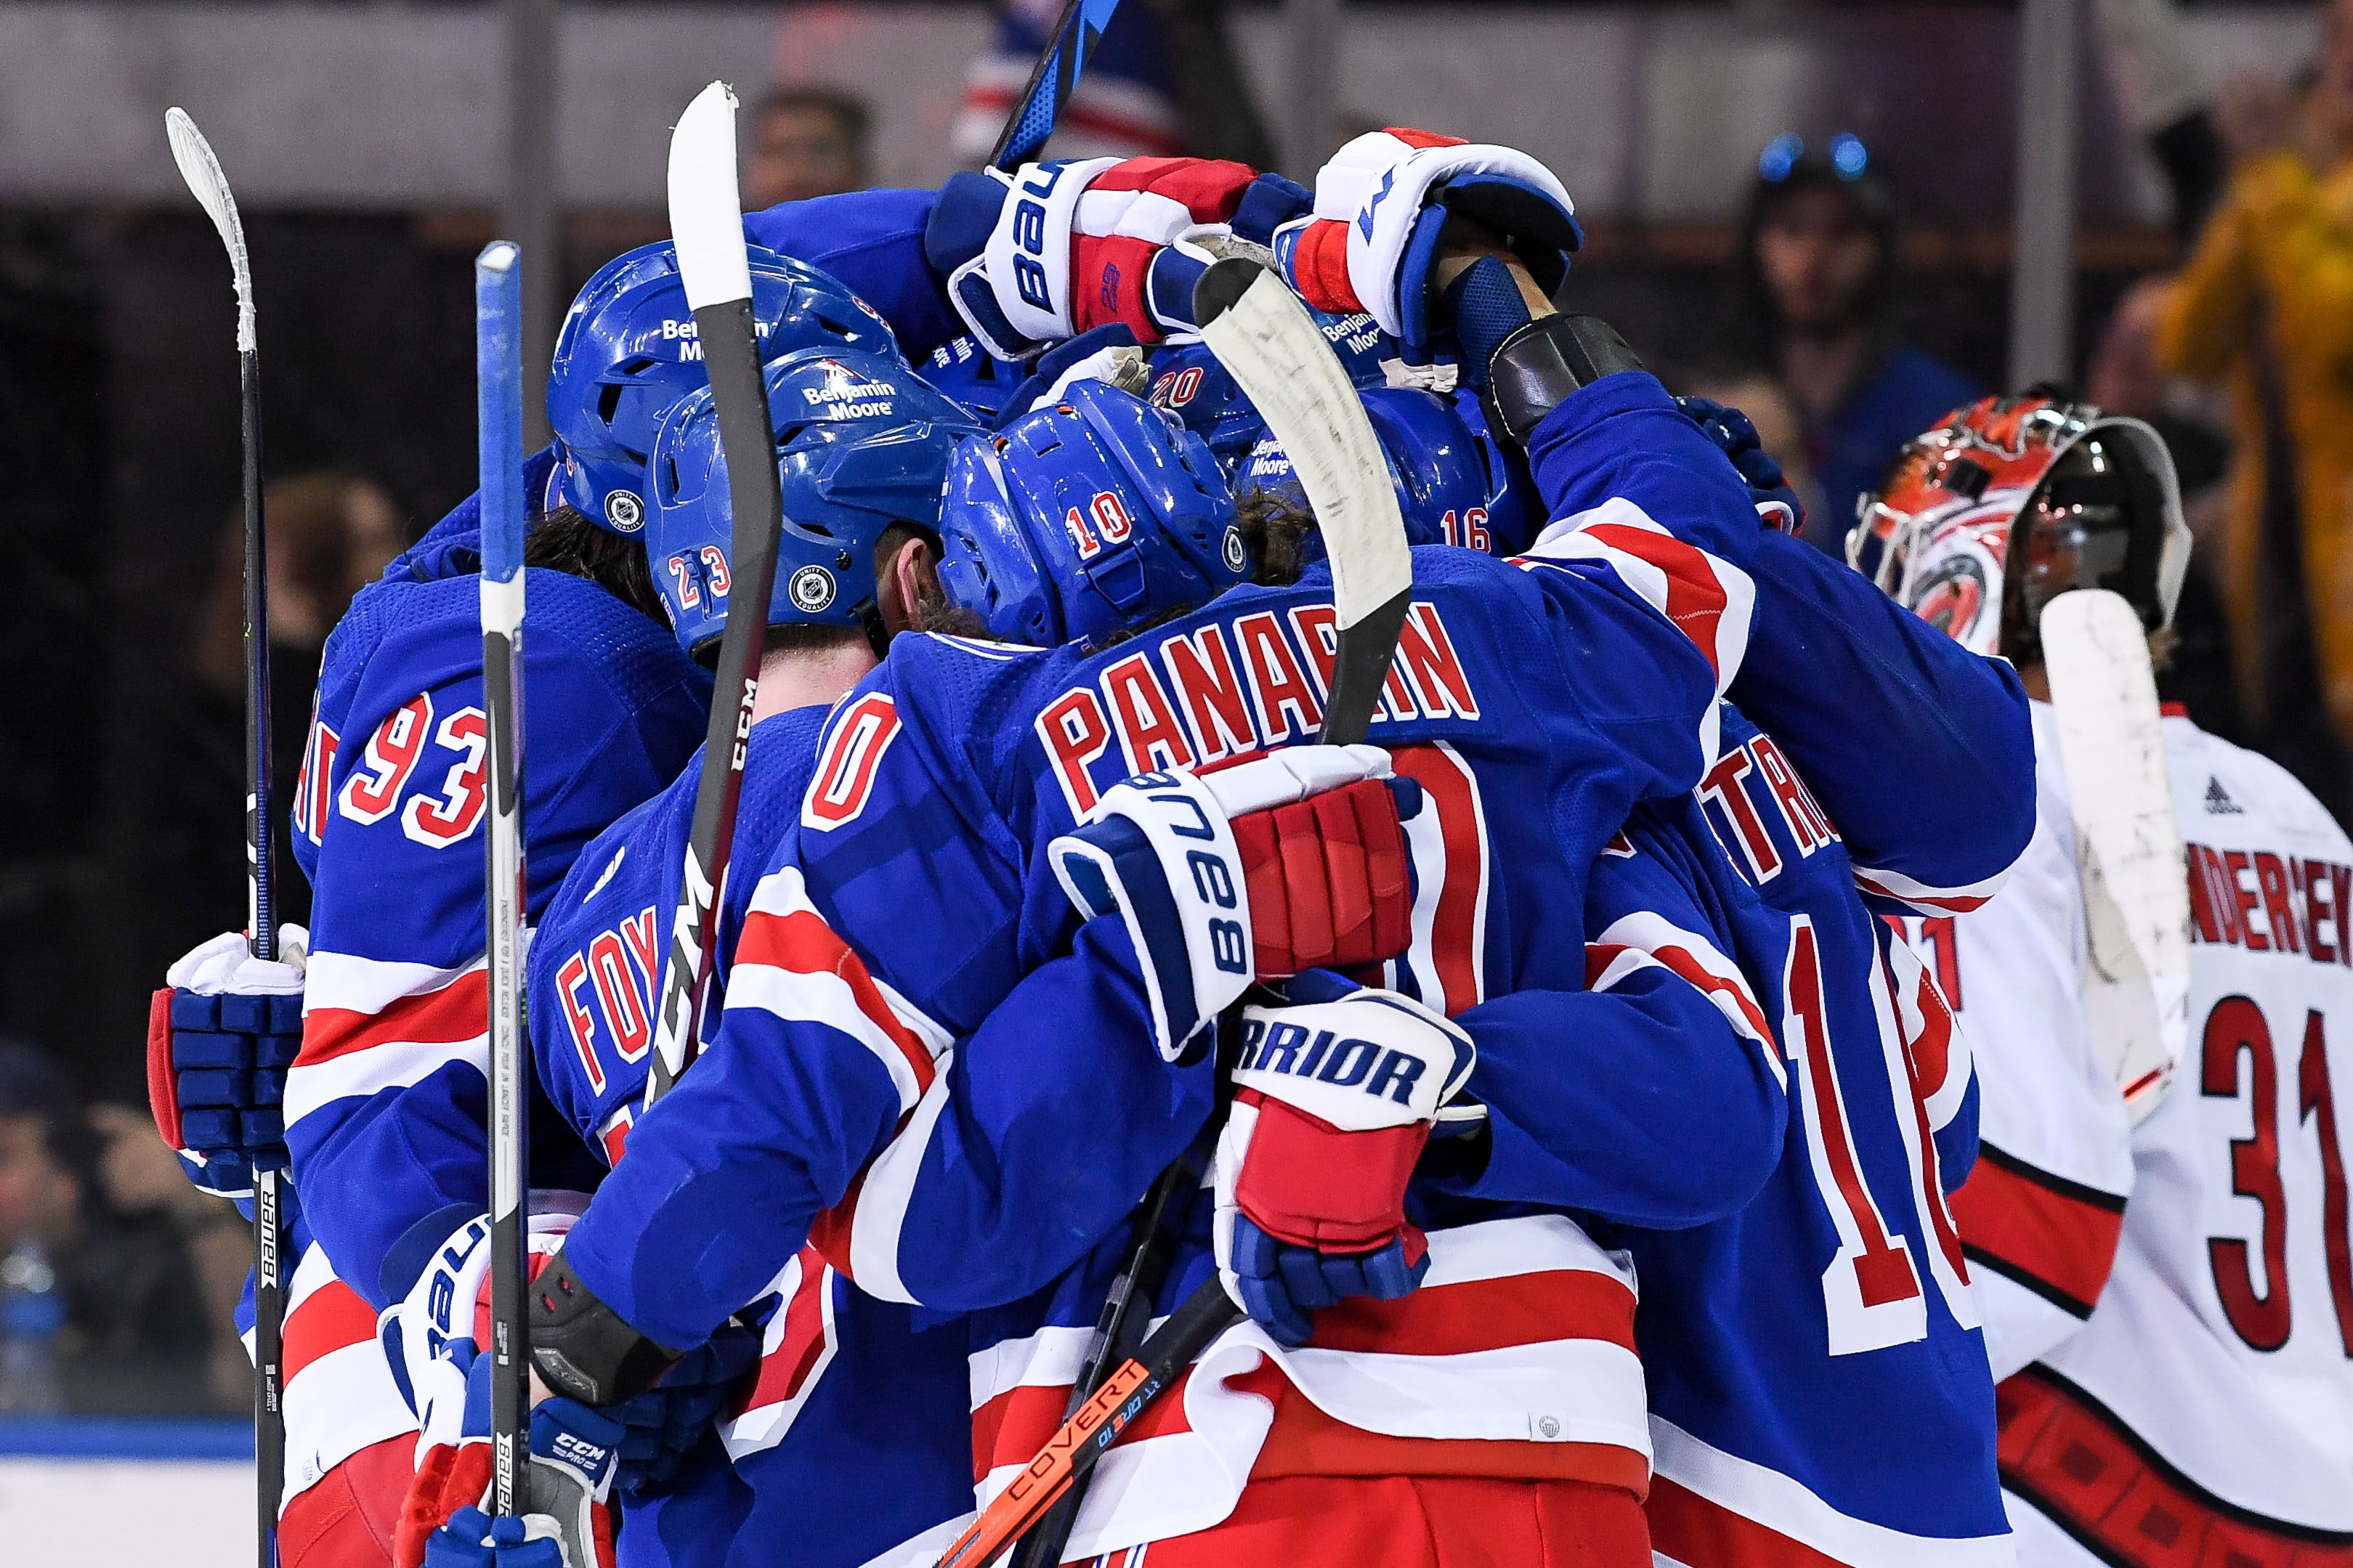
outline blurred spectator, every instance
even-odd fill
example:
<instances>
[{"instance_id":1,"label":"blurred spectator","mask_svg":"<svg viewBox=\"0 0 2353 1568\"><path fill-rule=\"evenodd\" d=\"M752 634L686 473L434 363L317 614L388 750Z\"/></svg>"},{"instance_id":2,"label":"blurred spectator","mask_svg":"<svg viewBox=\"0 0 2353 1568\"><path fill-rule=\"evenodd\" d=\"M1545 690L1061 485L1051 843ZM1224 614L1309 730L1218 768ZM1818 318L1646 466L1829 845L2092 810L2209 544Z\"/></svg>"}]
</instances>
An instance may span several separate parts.
<instances>
[{"instance_id":1,"label":"blurred spectator","mask_svg":"<svg viewBox=\"0 0 2353 1568\"><path fill-rule=\"evenodd\" d=\"M2093 13L2103 58L2126 122L2150 150L2165 174L2171 196L2173 226L2178 243L2187 249L2222 190L2227 172L2226 152L2211 117L2212 95L2182 23L2178 0L2097 0Z\"/></svg>"},{"instance_id":2,"label":"blurred spectator","mask_svg":"<svg viewBox=\"0 0 2353 1568\"><path fill-rule=\"evenodd\" d=\"M1116 12L1063 112L1049 148L1054 157L1184 155L1236 160L1261 169L1273 167L1273 148L1246 85L1248 79L1231 46L1222 0L1134 0ZM1006 0L993 45L967 70L964 95L950 132L951 152L959 165L978 168L990 155L1063 9L1063 0ZM1313 171L1291 171L1304 180Z\"/></svg>"},{"instance_id":3,"label":"blurred spectator","mask_svg":"<svg viewBox=\"0 0 2353 1568\"><path fill-rule=\"evenodd\" d=\"M754 114L744 195L751 209L765 208L785 202L865 189L871 182L871 110L865 100L845 89L823 85L787 85L772 89L760 101Z\"/></svg>"},{"instance_id":4,"label":"blurred spectator","mask_svg":"<svg viewBox=\"0 0 2353 1568\"><path fill-rule=\"evenodd\" d=\"M307 922L308 889L291 861L288 822L323 642L360 587L380 576L405 543L400 516L385 492L371 479L324 469L273 480L265 489L271 671L272 744L281 921ZM166 716L189 763L179 780L180 798L172 807L191 837L188 875L221 889L229 908L241 915L245 855L241 829L245 781L241 516L231 515L221 532L214 578L197 624L193 700L184 711ZM183 947L210 932L189 932Z\"/></svg>"},{"instance_id":5,"label":"blurred spectator","mask_svg":"<svg viewBox=\"0 0 2353 1568\"><path fill-rule=\"evenodd\" d=\"M129 1209L117 1205L104 1180L108 1144L58 1068L30 1046L0 1040L0 1409L185 1413L217 1408L207 1384L208 1363L220 1342L220 1323L197 1287L182 1229L166 1208ZM206 1200L235 1225L237 1215L225 1202Z\"/></svg>"},{"instance_id":6,"label":"blurred spectator","mask_svg":"<svg viewBox=\"0 0 2353 1568\"><path fill-rule=\"evenodd\" d=\"M1757 429L1762 447L1780 464L1786 479L1805 508L1809 521L1824 507L1820 484L1811 468L1802 422L1788 395L1775 379L1757 371L1744 374L1694 377L1676 389L1683 394L1713 400L1746 413Z\"/></svg>"},{"instance_id":7,"label":"blurred spectator","mask_svg":"<svg viewBox=\"0 0 2353 1568\"><path fill-rule=\"evenodd\" d=\"M2343 369L2353 357L2353 0L2339 0L2327 13L2318 72L2306 89L2294 93L2271 81L2244 79L2228 84L2218 118L2234 165L2231 181L2194 253L2160 306L2157 349L2161 362L2191 377L2227 380L2236 439L2228 521L2218 559L2250 741L2297 775L2342 821L2353 821L2353 777L2348 777L2346 743L2353 735L2353 387Z\"/></svg>"},{"instance_id":8,"label":"blurred spectator","mask_svg":"<svg viewBox=\"0 0 2353 1568\"><path fill-rule=\"evenodd\" d=\"M1856 138L1840 135L1825 150L1809 151L1794 134L1783 134L1766 147L1744 224L1736 259L1742 325L1757 364L1778 380L1797 409L1822 502L1806 526L1809 540L1835 554L1853 523L1857 499L1875 489L1901 447L1945 414L1979 395L1963 374L1901 339L1897 216L1893 191Z\"/></svg>"}]
</instances>

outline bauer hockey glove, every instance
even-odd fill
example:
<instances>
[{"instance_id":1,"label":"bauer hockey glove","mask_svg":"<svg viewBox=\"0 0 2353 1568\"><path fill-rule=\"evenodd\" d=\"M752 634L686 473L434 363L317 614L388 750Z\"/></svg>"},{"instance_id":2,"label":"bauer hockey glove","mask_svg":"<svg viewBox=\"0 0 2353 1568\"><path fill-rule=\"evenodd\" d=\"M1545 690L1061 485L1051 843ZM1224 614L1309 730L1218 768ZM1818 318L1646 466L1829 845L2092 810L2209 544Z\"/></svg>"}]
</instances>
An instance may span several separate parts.
<instances>
[{"instance_id":1,"label":"bauer hockey glove","mask_svg":"<svg viewBox=\"0 0 2353 1568\"><path fill-rule=\"evenodd\" d=\"M1432 1010L1398 993L1364 988L1327 972L1311 972L1292 982L1289 1005L1244 1008L1233 1110L1219 1139L1214 1171L1214 1240L1220 1279L1236 1302L1276 1341L1296 1347L1312 1334L1311 1313L1352 1296L1395 1300L1416 1289L1428 1270L1428 1242L1403 1212L1407 1184L1433 1128L1470 1075L1476 1055L1470 1036Z\"/></svg>"},{"instance_id":2,"label":"bauer hockey glove","mask_svg":"<svg viewBox=\"0 0 2353 1568\"><path fill-rule=\"evenodd\" d=\"M1009 174L995 171L957 174L942 187L926 228L924 248L959 314L983 345L1004 359L1027 359L1047 345L1113 322L1123 322L1146 345L1192 329L1192 289L1198 278L1227 248L1261 177L1240 163L1180 158L1099 159L1026 163Z\"/></svg>"},{"instance_id":3,"label":"bauer hockey glove","mask_svg":"<svg viewBox=\"0 0 2353 1568\"><path fill-rule=\"evenodd\" d=\"M1308 303L1336 315L1365 311L1402 345L1408 363L1428 363L1434 326L1430 286L1449 216L1469 218L1504 241L1548 295L1557 290L1582 237L1569 196L1556 177L1538 161L1521 152L1406 128L1392 128L1361 135L1342 146L1317 174L1312 215L1283 226L1276 231L1275 252L1286 278Z\"/></svg>"},{"instance_id":4,"label":"bauer hockey glove","mask_svg":"<svg viewBox=\"0 0 2353 1568\"><path fill-rule=\"evenodd\" d=\"M1292 888L1264 868L1285 843L1273 823L1252 827L1261 871L1254 888L1234 820L1389 773L1388 753L1376 747L1295 746L1204 776L1172 772L1138 775L1112 787L1079 826L1048 845L1049 862L1072 904L1085 920L1117 912L1126 925L1155 1015L1155 1045L1172 1062L1199 1028L1238 1000L1260 973L1252 901L1257 887L1282 897L1274 913L1284 942L1271 956L1275 973L1295 973L1288 938L1295 925L1317 926L1315 910L1340 907L1347 929L1369 952L1377 932L1394 937L1405 925L1395 906L1411 898L1404 884L1401 835L1393 845L1378 837L1378 813L1367 811L1377 848L1378 883L1366 874L1370 862L1338 845L1329 860L1307 858L1306 834L1290 839L1300 867L1300 910L1292 909ZM1362 880L1344 896L1311 889L1331 865ZM1353 800L1346 825L1357 828Z\"/></svg>"},{"instance_id":5,"label":"bauer hockey glove","mask_svg":"<svg viewBox=\"0 0 2353 1568\"><path fill-rule=\"evenodd\" d=\"M1263 981L1282 979L1314 969L1346 969L1377 964L1404 952L1411 942L1412 874L1403 823L1419 815L1421 788L1414 780L1392 776L1366 778L1232 819L1251 906L1255 978Z\"/></svg>"},{"instance_id":6,"label":"bauer hockey glove","mask_svg":"<svg viewBox=\"0 0 2353 1568\"><path fill-rule=\"evenodd\" d=\"M280 927L278 961L257 960L244 933L227 932L197 946L168 968L165 986L152 997L148 1035L148 1083L152 1111L164 1142L181 1154L192 1181L201 1188L233 1199L251 1196L254 1172L287 1167L282 1110L286 1075L301 1047L308 931L299 925Z\"/></svg>"},{"instance_id":7,"label":"bauer hockey glove","mask_svg":"<svg viewBox=\"0 0 2353 1568\"><path fill-rule=\"evenodd\" d=\"M1676 398L1677 405L1728 458L1747 485L1761 522L1774 531L1793 535L1801 531L1806 513L1797 492L1790 487L1778 460L1764 448L1755 425L1742 410L1707 399L1685 396Z\"/></svg>"}]
</instances>

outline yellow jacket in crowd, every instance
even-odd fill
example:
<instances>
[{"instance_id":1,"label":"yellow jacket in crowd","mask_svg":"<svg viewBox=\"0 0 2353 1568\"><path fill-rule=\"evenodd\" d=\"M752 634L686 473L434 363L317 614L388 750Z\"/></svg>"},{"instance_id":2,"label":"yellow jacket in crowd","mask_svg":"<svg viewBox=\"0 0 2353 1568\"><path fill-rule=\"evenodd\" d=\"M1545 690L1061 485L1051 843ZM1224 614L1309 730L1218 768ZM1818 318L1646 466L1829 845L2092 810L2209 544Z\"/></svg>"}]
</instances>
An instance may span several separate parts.
<instances>
[{"instance_id":1,"label":"yellow jacket in crowd","mask_svg":"<svg viewBox=\"0 0 2353 1568\"><path fill-rule=\"evenodd\" d=\"M2159 356L2179 374L2205 381L2228 377L2236 440L2227 538L2218 569L2231 622L2233 653L2250 716L2268 712L2262 690L2257 582L2258 534L2265 484L2263 407L2253 350L2260 332L2270 345L2294 457L2314 647L2333 727L2353 740L2353 158L2342 159L2324 176L2294 153L2279 151L2244 163L2169 293L2159 332Z\"/></svg>"}]
</instances>

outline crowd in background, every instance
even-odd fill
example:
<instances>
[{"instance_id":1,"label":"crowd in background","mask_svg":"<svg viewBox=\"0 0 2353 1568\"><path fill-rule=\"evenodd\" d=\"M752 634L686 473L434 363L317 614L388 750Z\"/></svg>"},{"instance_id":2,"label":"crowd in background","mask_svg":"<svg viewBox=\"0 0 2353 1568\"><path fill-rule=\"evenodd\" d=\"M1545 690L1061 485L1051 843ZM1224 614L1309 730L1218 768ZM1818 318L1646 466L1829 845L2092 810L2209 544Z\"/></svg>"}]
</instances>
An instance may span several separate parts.
<instances>
[{"instance_id":1,"label":"crowd in background","mask_svg":"<svg viewBox=\"0 0 2353 1568\"><path fill-rule=\"evenodd\" d=\"M231 1319L248 1244L234 1212L182 1183L143 1110L137 1022L167 960L241 912L242 709L237 526L79 584L59 571L84 491L105 481L107 455L206 444L198 479L234 470L221 425L141 430L135 409L87 450L48 428L58 410L0 393L0 437L55 458L54 495L29 488L0 573L65 635L15 629L40 652L79 647L132 711L96 717L22 688L0 710L23 763L16 834L0 847L0 1415L72 1410L241 1410L250 1385ZM2173 450L2197 545L2164 689L2211 731L2272 754L2353 826L2353 0L2316 8L2313 65L2292 82L2239 78L2194 100L2170 100L2136 122L2168 180L2177 256L2169 268L2114 279L2083 339L2081 394L2155 426ZM1949 348L1999 336L1906 278L1906 176L1852 135L1810 147L1790 133L1763 147L1728 267L1696 282L1720 310L1704 342L1643 342L1641 310L1610 313L1673 386L1746 408L1809 504L1809 540L1835 553L1895 451L1951 408L1999 385L1999 366ZM269 520L276 771L289 799L321 647L351 596L470 485L471 405L462 273L417 284L414 362L370 361L384 375L438 388L396 461L369 445L390 422L366 403L334 400L349 355L279 353ZM1215 9L1172 5L1125 8L1058 149L1081 153L1185 153L1271 163L1269 132L1235 79ZM761 206L868 184L876 104L820 82L774 89L747 118L745 202ZM979 163L1036 54L1040 5L1009 10L996 50L974 65L953 134L960 159ZM47 254L38 223L0 222L0 284L18 283ZM1653 281L1613 272L1604 245L1570 279L1622 303ZM185 610L142 618L110 640L107 594ZM284 910L298 921L308 901L280 825ZM0 327L37 346L44 322L0 299ZM152 264L216 268L200 235ZM1331 140L1381 122L1375 105L1352 105ZM153 457L156 489L191 481L166 451ZM566 291L614 247L567 257ZM121 389L82 394L121 409Z\"/></svg>"}]
</instances>

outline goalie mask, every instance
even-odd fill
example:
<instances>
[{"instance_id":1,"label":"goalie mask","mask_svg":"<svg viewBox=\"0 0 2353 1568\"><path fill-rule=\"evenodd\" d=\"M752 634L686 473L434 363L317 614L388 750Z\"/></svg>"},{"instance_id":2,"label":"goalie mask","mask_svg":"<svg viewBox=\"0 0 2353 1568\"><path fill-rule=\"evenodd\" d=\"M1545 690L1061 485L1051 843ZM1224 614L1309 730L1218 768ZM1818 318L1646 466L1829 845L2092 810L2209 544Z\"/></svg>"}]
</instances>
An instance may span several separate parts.
<instances>
[{"instance_id":1,"label":"goalie mask","mask_svg":"<svg viewBox=\"0 0 2353 1568\"><path fill-rule=\"evenodd\" d=\"M2190 547L2174 468L2161 437L2139 420L2105 417L2093 405L2025 397L1986 399L1960 410L1904 448L1878 496L1867 501L1848 545L1849 561L1891 595L1974 651L2027 664L2040 658L2035 629L2044 605L2070 588L2100 587L2117 592L2133 605L2150 632L2169 626Z\"/></svg>"}]
</instances>

